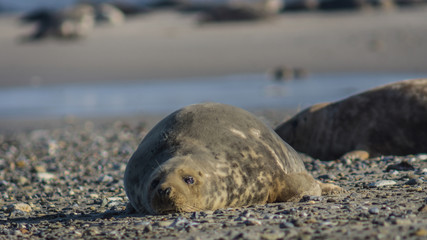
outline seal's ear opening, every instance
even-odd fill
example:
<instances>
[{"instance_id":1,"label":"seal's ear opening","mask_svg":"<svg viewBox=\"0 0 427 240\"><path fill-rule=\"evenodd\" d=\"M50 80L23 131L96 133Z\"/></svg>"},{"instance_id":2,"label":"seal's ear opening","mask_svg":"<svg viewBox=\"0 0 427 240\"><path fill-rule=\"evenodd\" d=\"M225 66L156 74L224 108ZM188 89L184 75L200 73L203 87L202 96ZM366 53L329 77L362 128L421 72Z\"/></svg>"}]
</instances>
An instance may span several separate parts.
<instances>
[{"instance_id":1,"label":"seal's ear opening","mask_svg":"<svg viewBox=\"0 0 427 240\"><path fill-rule=\"evenodd\" d=\"M203 173L200 171L199 170L198 175L201 177L203 177Z\"/></svg>"}]
</instances>

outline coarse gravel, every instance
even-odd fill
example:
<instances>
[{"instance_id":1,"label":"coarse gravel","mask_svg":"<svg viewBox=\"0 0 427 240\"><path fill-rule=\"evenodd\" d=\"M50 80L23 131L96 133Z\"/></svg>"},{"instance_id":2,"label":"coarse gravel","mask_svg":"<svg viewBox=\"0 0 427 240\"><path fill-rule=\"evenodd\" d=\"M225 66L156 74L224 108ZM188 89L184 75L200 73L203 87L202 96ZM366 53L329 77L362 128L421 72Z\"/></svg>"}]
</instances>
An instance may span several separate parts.
<instances>
[{"instance_id":1,"label":"coarse gravel","mask_svg":"<svg viewBox=\"0 0 427 240\"><path fill-rule=\"evenodd\" d=\"M126 211L127 199L123 185L123 176L127 161L148 130L144 123L130 124L122 121L100 124L89 121L81 123L69 123L57 128L16 131L0 135L0 239L228 239L427 239L427 154L404 156L386 156L365 160L347 159L325 162L303 156L308 171L321 181L337 184L348 190L343 194L317 197L307 195L299 202L278 203L220 210L156 216L130 213Z\"/></svg>"}]
</instances>

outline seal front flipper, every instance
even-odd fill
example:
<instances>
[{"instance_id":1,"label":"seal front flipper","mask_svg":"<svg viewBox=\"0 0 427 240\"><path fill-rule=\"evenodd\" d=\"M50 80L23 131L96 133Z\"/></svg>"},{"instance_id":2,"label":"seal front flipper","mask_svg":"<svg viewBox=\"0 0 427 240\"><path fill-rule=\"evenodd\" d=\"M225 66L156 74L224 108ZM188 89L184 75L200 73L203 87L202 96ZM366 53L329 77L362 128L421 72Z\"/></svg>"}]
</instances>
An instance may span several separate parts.
<instances>
[{"instance_id":1,"label":"seal front flipper","mask_svg":"<svg viewBox=\"0 0 427 240\"><path fill-rule=\"evenodd\" d=\"M333 184L323 183L314 179L308 172L302 172L298 173L292 173L283 175L281 178L280 188L276 188L276 192L271 192L269 198L269 202L283 202L288 201L295 202L299 201L302 197L306 195L313 196L317 196L342 193L346 191L344 189L338 186Z\"/></svg>"},{"instance_id":2,"label":"seal front flipper","mask_svg":"<svg viewBox=\"0 0 427 240\"><path fill-rule=\"evenodd\" d=\"M323 183L319 181L316 181L318 184L320 186L322 195L330 195L335 194L342 193L346 192L346 190L336 185L327 183Z\"/></svg>"},{"instance_id":3,"label":"seal front flipper","mask_svg":"<svg viewBox=\"0 0 427 240\"><path fill-rule=\"evenodd\" d=\"M362 150L354 150L347 153L340 157L340 159L358 160L368 160L370 155L368 151Z\"/></svg>"},{"instance_id":4,"label":"seal front flipper","mask_svg":"<svg viewBox=\"0 0 427 240\"><path fill-rule=\"evenodd\" d=\"M277 196L275 202L295 201L299 201L304 195L316 196L320 196L322 194L322 190L320 185L309 173L305 172L298 173L292 173L286 174L280 177L280 183L278 189Z\"/></svg>"}]
</instances>

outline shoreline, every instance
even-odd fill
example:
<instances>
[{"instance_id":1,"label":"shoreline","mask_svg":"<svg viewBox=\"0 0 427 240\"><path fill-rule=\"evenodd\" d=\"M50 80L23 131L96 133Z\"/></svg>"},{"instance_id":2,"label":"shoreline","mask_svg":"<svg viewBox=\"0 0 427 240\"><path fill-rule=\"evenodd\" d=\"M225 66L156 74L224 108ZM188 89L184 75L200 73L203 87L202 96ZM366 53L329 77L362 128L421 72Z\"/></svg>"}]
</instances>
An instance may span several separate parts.
<instances>
[{"instance_id":1,"label":"shoreline","mask_svg":"<svg viewBox=\"0 0 427 240\"><path fill-rule=\"evenodd\" d=\"M352 75L329 74L325 75L312 75L305 79L290 80L281 82L258 75L234 76L227 76L220 78L183 80L153 81L127 82L122 85L115 83L94 84L62 83L67 85L33 86L29 87L21 86L0 89L0 99L3 104L0 105L0 133L9 133L20 130L28 129L60 127L69 123L77 123L82 124L87 121L97 124L102 124L119 120L130 122L136 122L141 121L148 125L152 126L163 117L180 108L191 104L203 102L219 102L243 108L263 118L273 127L299 111L316 103L335 101L384 84L412 78L422 78L424 75L404 74L359 74Z\"/></svg>"},{"instance_id":2,"label":"shoreline","mask_svg":"<svg viewBox=\"0 0 427 240\"><path fill-rule=\"evenodd\" d=\"M22 118L0 119L0 135L7 136L15 134L13 133L25 132L29 132L42 129L47 130L60 129L69 126L83 126L87 124L95 126L99 128L116 123L121 123L132 126L140 125L149 130L157 124L161 120L172 112L167 113L151 114L135 114L123 116L108 116L104 117L100 116L96 117L80 117L71 115L69 116L57 117L35 118L30 119L26 118ZM272 128L273 128L279 124L285 119L292 117L299 109L265 109L254 109L250 111Z\"/></svg>"}]
</instances>

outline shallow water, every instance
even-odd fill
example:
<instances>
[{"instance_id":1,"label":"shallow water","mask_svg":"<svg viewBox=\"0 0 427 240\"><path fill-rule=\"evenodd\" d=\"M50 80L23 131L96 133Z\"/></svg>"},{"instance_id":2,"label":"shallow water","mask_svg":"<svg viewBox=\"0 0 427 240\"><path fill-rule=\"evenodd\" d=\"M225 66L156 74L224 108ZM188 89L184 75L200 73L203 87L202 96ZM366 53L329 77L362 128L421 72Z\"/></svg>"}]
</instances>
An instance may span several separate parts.
<instances>
[{"instance_id":1,"label":"shallow water","mask_svg":"<svg viewBox=\"0 0 427 240\"><path fill-rule=\"evenodd\" d=\"M21 87L0 89L0 119L61 117L71 115L83 117L112 116L121 116L139 114L161 114L168 113L186 105L209 101L225 103L251 110L264 109L301 109L313 104L321 102L338 100L361 91L380 85L409 78L419 78L427 75L417 74L341 74L313 75L306 79L283 82L277 82L262 74L254 74L250 75L238 75L218 77L148 81L138 81L102 84L74 84L36 87Z\"/></svg>"}]
</instances>

